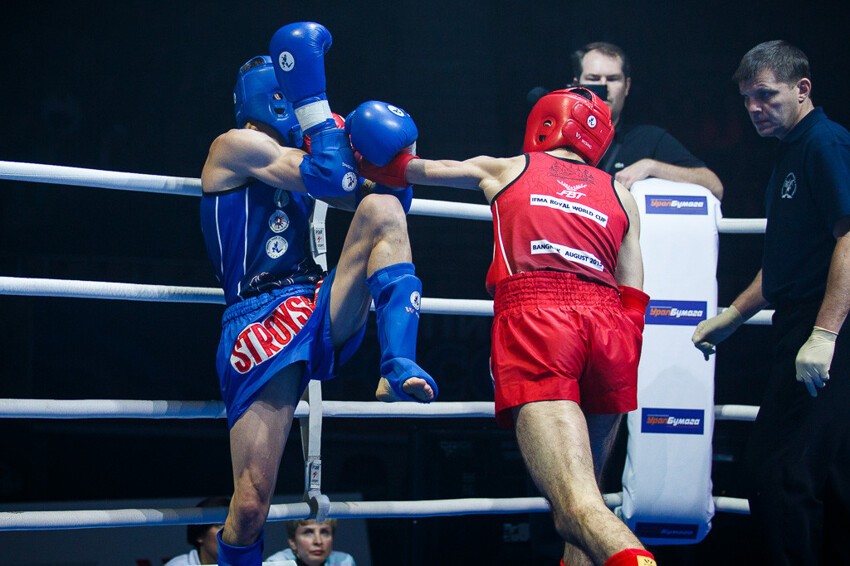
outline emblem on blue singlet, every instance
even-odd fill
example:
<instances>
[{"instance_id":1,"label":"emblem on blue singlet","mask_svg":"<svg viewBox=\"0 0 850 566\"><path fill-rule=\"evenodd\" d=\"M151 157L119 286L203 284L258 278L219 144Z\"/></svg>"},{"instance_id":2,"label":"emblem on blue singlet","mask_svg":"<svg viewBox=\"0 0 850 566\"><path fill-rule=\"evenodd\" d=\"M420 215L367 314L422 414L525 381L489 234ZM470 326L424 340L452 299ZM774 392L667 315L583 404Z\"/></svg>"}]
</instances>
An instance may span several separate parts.
<instances>
[{"instance_id":1,"label":"emblem on blue singlet","mask_svg":"<svg viewBox=\"0 0 850 566\"><path fill-rule=\"evenodd\" d=\"M281 210L275 210L269 218L269 228L275 233L280 233L286 230L290 226L290 221L286 213Z\"/></svg>"},{"instance_id":2,"label":"emblem on blue singlet","mask_svg":"<svg viewBox=\"0 0 850 566\"><path fill-rule=\"evenodd\" d=\"M266 252L269 257L273 259L276 259L282 256L288 250L288 242L282 237L276 236L269 239L266 244Z\"/></svg>"},{"instance_id":3,"label":"emblem on blue singlet","mask_svg":"<svg viewBox=\"0 0 850 566\"><path fill-rule=\"evenodd\" d=\"M290 196L288 192L283 189L278 189L275 194L274 198L275 204L277 208L282 208L286 206L290 201Z\"/></svg>"}]
</instances>

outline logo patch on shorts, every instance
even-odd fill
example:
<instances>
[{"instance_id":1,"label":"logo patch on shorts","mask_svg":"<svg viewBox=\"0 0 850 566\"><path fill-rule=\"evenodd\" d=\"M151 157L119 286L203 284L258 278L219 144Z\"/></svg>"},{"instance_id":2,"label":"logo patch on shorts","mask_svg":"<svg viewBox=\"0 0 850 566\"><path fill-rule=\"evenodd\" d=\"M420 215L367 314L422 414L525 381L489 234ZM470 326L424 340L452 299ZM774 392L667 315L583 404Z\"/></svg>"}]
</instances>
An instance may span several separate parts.
<instances>
[{"instance_id":1,"label":"logo patch on shorts","mask_svg":"<svg viewBox=\"0 0 850 566\"><path fill-rule=\"evenodd\" d=\"M247 372L278 354L306 324L315 307L313 303L304 297L297 296L288 298L279 305L264 320L250 324L240 332L234 343L230 357L230 363L234 370L242 374Z\"/></svg>"}]
</instances>

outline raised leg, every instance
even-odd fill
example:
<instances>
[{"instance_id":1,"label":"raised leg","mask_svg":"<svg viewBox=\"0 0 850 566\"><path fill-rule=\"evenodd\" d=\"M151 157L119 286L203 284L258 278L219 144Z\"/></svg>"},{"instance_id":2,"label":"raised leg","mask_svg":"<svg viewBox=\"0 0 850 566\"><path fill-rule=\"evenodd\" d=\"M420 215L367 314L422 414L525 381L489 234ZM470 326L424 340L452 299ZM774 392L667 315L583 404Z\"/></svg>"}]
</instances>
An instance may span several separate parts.
<instances>
[{"instance_id":1,"label":"raised leg","mask_svg":"<svg viewBox=\"0 0 850 566\"><path fill-rule=\"evenodd\" d=\"M366 320L374 297L378 314L378 329L382 344L382 370L388 367L384 362L397 357L414 362L419 312L411 313L403 308L381 309L382 305L408 303L414 289L410 284L413 279L420 285L410 269L412 260L405 216L398 199L391 195L373 194L365 197L357 208L343 247L331 295L331 329L335 345L342 345ZM395 401L400 392L418 401L431 401L436 395L436 383L420 368L413 369L406 363L407 371L398 382L400 390L385 389L389 383L383 375L376 395L380 400Z\"/></svg>"}]
</instances>

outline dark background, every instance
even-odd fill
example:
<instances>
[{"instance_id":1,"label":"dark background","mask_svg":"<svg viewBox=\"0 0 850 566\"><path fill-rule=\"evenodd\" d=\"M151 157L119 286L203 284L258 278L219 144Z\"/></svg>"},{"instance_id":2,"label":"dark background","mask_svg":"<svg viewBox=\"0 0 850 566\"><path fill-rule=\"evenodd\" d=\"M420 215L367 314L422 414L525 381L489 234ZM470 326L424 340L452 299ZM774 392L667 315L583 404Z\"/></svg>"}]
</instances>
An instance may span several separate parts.
<instances>
[{"instance_id":1,"label":"dark background","mask_svg":"<svg viewBox=\"0 0 850 566\"><path fill-rule=\"evenodd\" d=\"M0 21L2 129L0 159L173 176L198 177L211 139L233 125L231 89L238 65L266 50L269 37L282 24L302 20L321 21L333 34L334 43L325 60L331 109L344 115L365 99L383 99L407 109L418 122L420 156L461 159L480 154L507 156L520 152L530 88L561 88L571 79L569 52L588 41L605 40L620 44L632 58L633 82L625 119L664 126L719 175L727 190L722 206L725 218L763 217L761 199L776 141L757 138L730 77L744 52L761 41L784 38L804 49L812 63L814 101L838 122L849 125L847 11L824 3L766 2L445 2L182 2L21 2ZM3 359L0 369L0 398L218 400L214 360L222 308L218 306L1 296ZM0 187L0 275L215 287L200 236L197 198L2 181ZM36 421L4 420L0 422L0 503L227 494L231 486L225 421ZM360 491L367 500L533 496L511 435L488 420L326 420L323 440L324 492ZM556 564L560 550L547 516L535 515L369 521L374 564ZM426 296L486 299L483 282L492 247L490 223L410 216L411 242ZM492 400L487 364L489 317L422 316L419 361L440 380L441 401ZM748 326L720 349L717 366L716 403L758 404L768 329ZM746 516L717 514L712 532L699 546L656 548L664 564L746 563L753 555ZM721 305L727 305L751 279L758 266L762 236L723 235L718 273ZM364 347L325 392L326 399L371 400L378 373L373 321ZM747 423L718 422L715 432L715 495L740 496L736 463L748 431ZM287 445L277 493L300 493L304 485L297 431ZM417 197L483 203L477 193L422 187ZM330 211L331 262L340 248L349 215ZM529 536L505 537L517 525L527 525Z\"/></svg>"}]
</instances>

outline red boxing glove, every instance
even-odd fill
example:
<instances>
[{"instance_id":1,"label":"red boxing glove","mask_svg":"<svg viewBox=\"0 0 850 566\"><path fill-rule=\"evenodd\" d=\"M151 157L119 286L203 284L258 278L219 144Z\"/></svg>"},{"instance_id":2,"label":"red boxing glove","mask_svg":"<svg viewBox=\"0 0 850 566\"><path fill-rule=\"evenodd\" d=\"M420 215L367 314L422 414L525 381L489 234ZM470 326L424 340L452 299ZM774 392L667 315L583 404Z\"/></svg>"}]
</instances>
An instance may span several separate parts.
<instances>
[{"instance_id":1,"label":"red boxing glove","mask_svg":"<svg viewBox=\"0 0 850 566\"><path fill-rule=\"evenodd\" d=\"M650 299L649 295L637 288L626 286L619 286L621 303L624 309L624 313L639 329L642 334L645 324L645 316L647 307Z\"/></svg>"},{"instance_id":2,"label":"red boxing glove","mask_svg":"<svg viewBox=\"0 0 850 566\"><path fill-rule=\"evenodd\" d=\"M345 122L344 118L340 115L336 113L332 113L333 118L337 128L344 129L345 127ZM310 136L304 134L303 139L303 150L307 153L311 153L311 143Z\"/></svg>"},{"instance_id":3,"label":"red boxing glove","mask_svg":"<svg viewBox=\"0 0 850 566\"><path fill-rule=\"evenodd\" d=\"M406 180L406 169L410 161L419 157L408 151L413 147L410 147L397 154L390 162L383 166L376 166L355 152L355 157L358 161L360 174L364 177L375 182L388 187L397 188L406 188L410 185Z\"/></svg>"}]
</instances>

